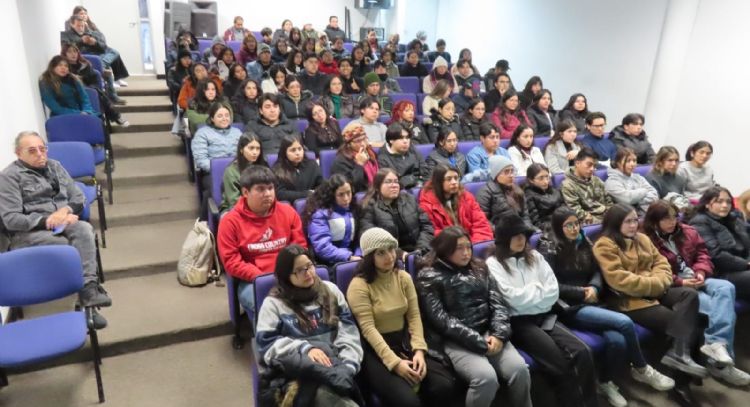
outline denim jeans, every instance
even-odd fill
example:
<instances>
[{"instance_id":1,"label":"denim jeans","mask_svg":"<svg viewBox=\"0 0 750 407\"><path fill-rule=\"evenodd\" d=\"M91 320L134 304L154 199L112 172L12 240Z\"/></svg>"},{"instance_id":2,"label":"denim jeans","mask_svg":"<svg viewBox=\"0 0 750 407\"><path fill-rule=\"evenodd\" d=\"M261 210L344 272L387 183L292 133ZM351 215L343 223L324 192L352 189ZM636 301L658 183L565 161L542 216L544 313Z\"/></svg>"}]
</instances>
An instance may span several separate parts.
<instances>
[{"instance_id":1,"label":"denim jeans","mask_svg":"<svg viewBox=\"0 0 750 407\"><path fill-rule=\"evenodd\" d=\"M100 55L99 56L105 68L109 68L113 61L117 59L119 56L119 52L114 49L107 47L104 52Z\"/></svg>"},{"instance_id":2,"label":"denim jeans","mask_svg":"<svg viewBox=\"0 0 750 407\"><path fill-rule=\"evenodd\" d=\"M725 344L730 355L734 358L734 350L733 346L736 315L734 307L735 299L735 286L729 281L717 278L709 278L705 280L705 286L699 290L699 312L708 316L708 326L705 330L704 335L706 343L720 342Z\"/></svg>"},{"instance_id":3,"label":"denim jeans","mask_svg":"<svg viewBox=\"0 0 750 407\"><path fill-rule=\"evenodd\" d=\"M239 302L242 307L247 313L250 318L250 320L254 321L255 313L255 309L254 287L253 283L243 281L238 283L238 296Z\"/></svg>"},{"instance_id":4,"label":"denim jeans","mask_svg":"<svg viewBox=\"0 0 750 407\"><path fill-rule=\"evenodd\" d=\"M600 382L607 382L613 379L627 361L636 367L644 367L647 363L642 353L636 332L634 323L627 315L599 307L586 305L565 320L568 325L575 328L594 332L603 336L605 340L605 358L600 369Z\"/></svg>"}]
</instances>

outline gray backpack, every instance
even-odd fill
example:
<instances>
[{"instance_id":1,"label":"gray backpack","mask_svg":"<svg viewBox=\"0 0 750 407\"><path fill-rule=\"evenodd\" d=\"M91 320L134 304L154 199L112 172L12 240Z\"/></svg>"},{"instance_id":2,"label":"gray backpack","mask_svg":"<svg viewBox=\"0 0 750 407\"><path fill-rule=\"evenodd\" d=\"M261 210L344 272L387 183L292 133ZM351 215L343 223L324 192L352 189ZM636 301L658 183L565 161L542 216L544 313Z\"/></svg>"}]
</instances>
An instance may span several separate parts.
<instances>
[{"instance_id":1,"label":"gray backpack","mask_svg":"<svg viewBox=\"0 0 750 407\"><path fill-rule=\"evenodd\" d=\"M180 255L177 267L178 277L178 281L185 286L201 286L214 281L219 281L219 262L216 254L214 237L207 225L205 221L196 220L195 224L188 234L183 244Z\"/></svg>"}]
</instances>

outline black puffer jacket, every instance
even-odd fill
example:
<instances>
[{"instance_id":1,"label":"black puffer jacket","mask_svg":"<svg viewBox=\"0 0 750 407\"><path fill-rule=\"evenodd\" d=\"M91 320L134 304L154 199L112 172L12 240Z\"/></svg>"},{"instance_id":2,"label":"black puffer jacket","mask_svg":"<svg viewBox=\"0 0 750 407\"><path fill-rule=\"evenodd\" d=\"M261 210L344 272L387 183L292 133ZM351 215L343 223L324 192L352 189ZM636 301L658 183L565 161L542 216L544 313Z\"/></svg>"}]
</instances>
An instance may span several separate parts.
<instances>
[{"instance_id":1,"label":"black puffer jacket","mask_svg":"<svg viewBox=\"0 0 750 407\"><path fill-rule=\"evenodd\" d=\"M408 252L416 250L427 251L434 234L434 228L428 217L419 206L415 198L409 193L401 192L397 200L393 202L393 206L386 205L382 200L370 199L363 209L361 217L361 233L373 227L378 227L387 231L399 241L399 248Z\"/></svg>"},{"instance_id":2,"label":"black puffer jacket","mask_svg":"<svg viewBox=\"0 0 750 407\"><path fill-rule=\"evenodd\" d=\"M464 138L462 134L461 124L459 123L458 116L454 116L453 120L447 121L442 118L433 119L427 130L430 143L434 143L437 137L440 132L441 128L445 127L449 127L456 135L459 141L464 141Z\"/></svg>"},{"instance_id":3,"label":"black puffer jacket","mask_svg":"<svg viewBox=\"0 0 750 407\"><path fill-rule=\"evenodd\" d=\"M715 267L717 274L721 274L742 271L750 269L748 265L750 261L750 239L747 224L733 213L722 219L719 219L709 213L698 213L689 222L698 232L704 241Z\"/></svg>"},{"instance_id":4,"label":"black puffer jacket","mask_svg":"<svg viewBox=\"0 0 750 407\"><path fill-rule=\"evenodd\" d=\"M412 139L411 140L411 144L432 144L426 131L422 125L416 121L408 122L404 120L397 122L402 125L410 134Z\"/></svg>"},{"instance_id":5,"label":"black puffer jacket","mask_svg":"<svg viewBox=\"0 0 750 407\"><path fill-rule=\"evenodd\" d=\"M550 134L557 122L557 113L550 108L547 113L549 114L549 121L546 115L542 110L535 106L532 106L527 109L526 113L529 119L534 126L534 135L546 137L551 135Z\"/></svg>"},{"instance_id":6,"label":"black puffer jacket","mask_svg":"<svg viewBox=\"0 0 750 407\"><path fill-rule=\"evenodd\" d=\"M482 124L489 121L485 119L480 120L476 120L467 114L461 116L460 121L463 136L462 140L467 141L480 140L480 131L479 129Z\"/></svg>"},{"instance_id":7,"label":"black puffer jacket","mask_svg":"<svg viewBox=\"0 0 750 407\"><path fill-rule=\"evenodd\" d=\"M301 92L300 101L294 101L287 93L280 97L280 106L285 116L290 119L306 119L306 110L313 99L313 93L307 90Z\"/></svg>"},{"instance_id":8,"label":"black puffer jacket","mask_svg":"<svg viewBox=\"0 0 750 407\"><path fill-rule=\"evenodd\" d=\"M395 170L399 177L399 183L402 189L407 189L419 186L421 187L425 179L425 175L427 168L421 155L412 147L408 150L406 154L392 154L387 146L380 148L377 156L379 168L391 168Z\"/></svg>"},{"instance_id":9,"label":"black puffer jacket","mask_svg":"<svg viewBox=\"0 0 750 407\"><path fill-rule=\"evenodd\" d=\"M264 154L277 154L279 150L281 139L288 134L295 134L299 135L296 125L296 122L288 120L287 118L282 115L277 125L271 126L264 122L261 116L258 119L247 123L246 127L253 131L260 139L262 148Z\"/></svg>"},{"instance_id":10,"label":"black puffer jacket","mask_svg":"<svg viewBox=\"0 0 750 407\"><path fill-rule=\"evenodd\" d=\"M555 209L566 204L560 191L551 186L545 191L531 184L527 184L524 188L524 192L527 212L530 220L533 225L538 228L544 230L551 220L551 216Z\"/></svg>"},{"instance_id":11,"label":"black puffer jacket","mask_svg":"<svg viewBox=\"0 0 750 407\"><path fill-rule=\"evenodd\" d=\"M553 269L558 282L560 299L570 307L565 309L565 313L573 313L585 305L584 299L585 295L584 287L591 286L596 288L600 300L603 293L603 284L602 277L598 263L594 258L591 241L583 234L582 241L570 252L564 252L562 247L552 238L545 236L540 239L538 246L538 250Z\"/></svg>"},{"instance_id":12,"label":"black puffer jacket","mask_svg":"<svg viewBox=\"0 0 750 407\"><path fill-rule=\"evenodd\" d=\"M463 153L456 151L452 157L442 148L435 148L429 154L425 161L427 169L425 179L429 179L434 168L439 164L444 164L452 167L451 158L455 161L455 166L460 172L459 176L461 177L467 173L467 163L465 155Z\"/></svg>"},{"instance_id":13,"label":"black puffer jacket","mask_svg":"<svg viewBox=\"0 0 750 407\"><path fill-rule=\"evenodd\" d=\"M442 351L443 340L454 342L470 351L484 355L488 350L483 334L487 332L505 342L509 339L511 334L509 307L497 287L497 283L487 270L472 272L469 267L458 268L438 259L433 266L420 271L417 278L416 285L428 343L430 351Z\"/></svg>"},{"instance_id":14,"label":"black puffer jacket","mask_svg":"<svg viewBox=\"0 0 750 407\"><path fill-rule=\"evenodd\" d=\"M494 180L489 180L480 189L476 195L476 200L482 210L485 214L492 225L496 225L498 220L503 217L510 214L518 214L528 225L532 225L525 207L525 202L519 187L515 185L512 186L520 196L517 209L508 200L508 196L506 195L509 191Z\"/></svg>"},{"instance_id":15,"label":"black puffer jacket","mask_svg":"<svg viewBox=\"0 0 750 407\"><path fill-rule=\"evenodd\" d=\"M630 136L626 134L622 125L617 125L611 132L609 136L611 140L618 148L627 147L633 149L637 158L637 164L641 165L646 164L651 164L654 162L655 154L654 150L647 136L645 131L643 131L637 136Z\"/></svg>"},{"instance_id":16,"label":"black puffer jacket","mask_svg":"<svg viewBox=\"0 0 750 407\"><path fill-rule=\"evenodd\" d=\"M232 100L232 104L234 111L234 123L240 123L247 124L254 121L257 121L259 116L258 106L256 102L248 100L244 95L236 95Z\"/></svg>"},{"instance_id":17,"label":"black puffer jacket","mask_svg":"<svg viewBox=\"0 0 750 407\"><path fill-rule=\"evenodd\" d=\"M304 158L295 171L290 182L279 177L277 181L276 195L279 200L293 203L295 200L305 198L324 181L320 168L315 160ZM281 162L277 161L272 169L278 175L281 168Z\"/></svg>"}]
</instances>

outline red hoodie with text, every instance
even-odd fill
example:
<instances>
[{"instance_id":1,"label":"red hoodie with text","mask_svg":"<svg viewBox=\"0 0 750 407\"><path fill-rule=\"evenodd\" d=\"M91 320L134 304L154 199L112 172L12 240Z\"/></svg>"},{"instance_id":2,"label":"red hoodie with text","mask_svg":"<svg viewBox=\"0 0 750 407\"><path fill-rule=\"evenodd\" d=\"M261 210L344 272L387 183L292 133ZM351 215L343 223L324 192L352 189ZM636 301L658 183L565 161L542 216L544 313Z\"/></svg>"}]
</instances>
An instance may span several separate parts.
<instances>
[{"instance_id":1,"label":"red hoodie with text","mask_svg":"<svg viewBox=\"0 0 750 407\"><path fill-rule=\"evenodd\" d=\"M307 242L303 232L302 223L298 213L289 205L276 201L266 216L259 216L248 208L244 197L240 197L234 208L221 219L217 240L219 255L227 273L236 278L251 282L257 277L264 274L273 273L278 252L283 248L291 244L299 244L307 249Z\"/></svg>"}]
</instances>

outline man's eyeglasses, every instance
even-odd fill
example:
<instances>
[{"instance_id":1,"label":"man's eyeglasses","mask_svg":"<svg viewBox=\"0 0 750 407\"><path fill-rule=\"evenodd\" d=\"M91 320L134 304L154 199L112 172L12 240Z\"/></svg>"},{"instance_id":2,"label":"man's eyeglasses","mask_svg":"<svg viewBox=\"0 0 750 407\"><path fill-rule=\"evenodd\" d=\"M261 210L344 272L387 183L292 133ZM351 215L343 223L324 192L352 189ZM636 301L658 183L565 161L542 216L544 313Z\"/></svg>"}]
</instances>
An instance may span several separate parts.
<instances>
[{"instance_id":1,"label":"man's eyeglasses","mask_svg":"<svg viewBox=\"0 0 750 407\"><path fill-rule=\"evenodd\" d=\"M40 146L38 147L30 147L24 150L27 154L34 155L38 155L36 154L41 153L43 154L47 152L49 147L45 146Z\"/></svg>"}]
</instances>

